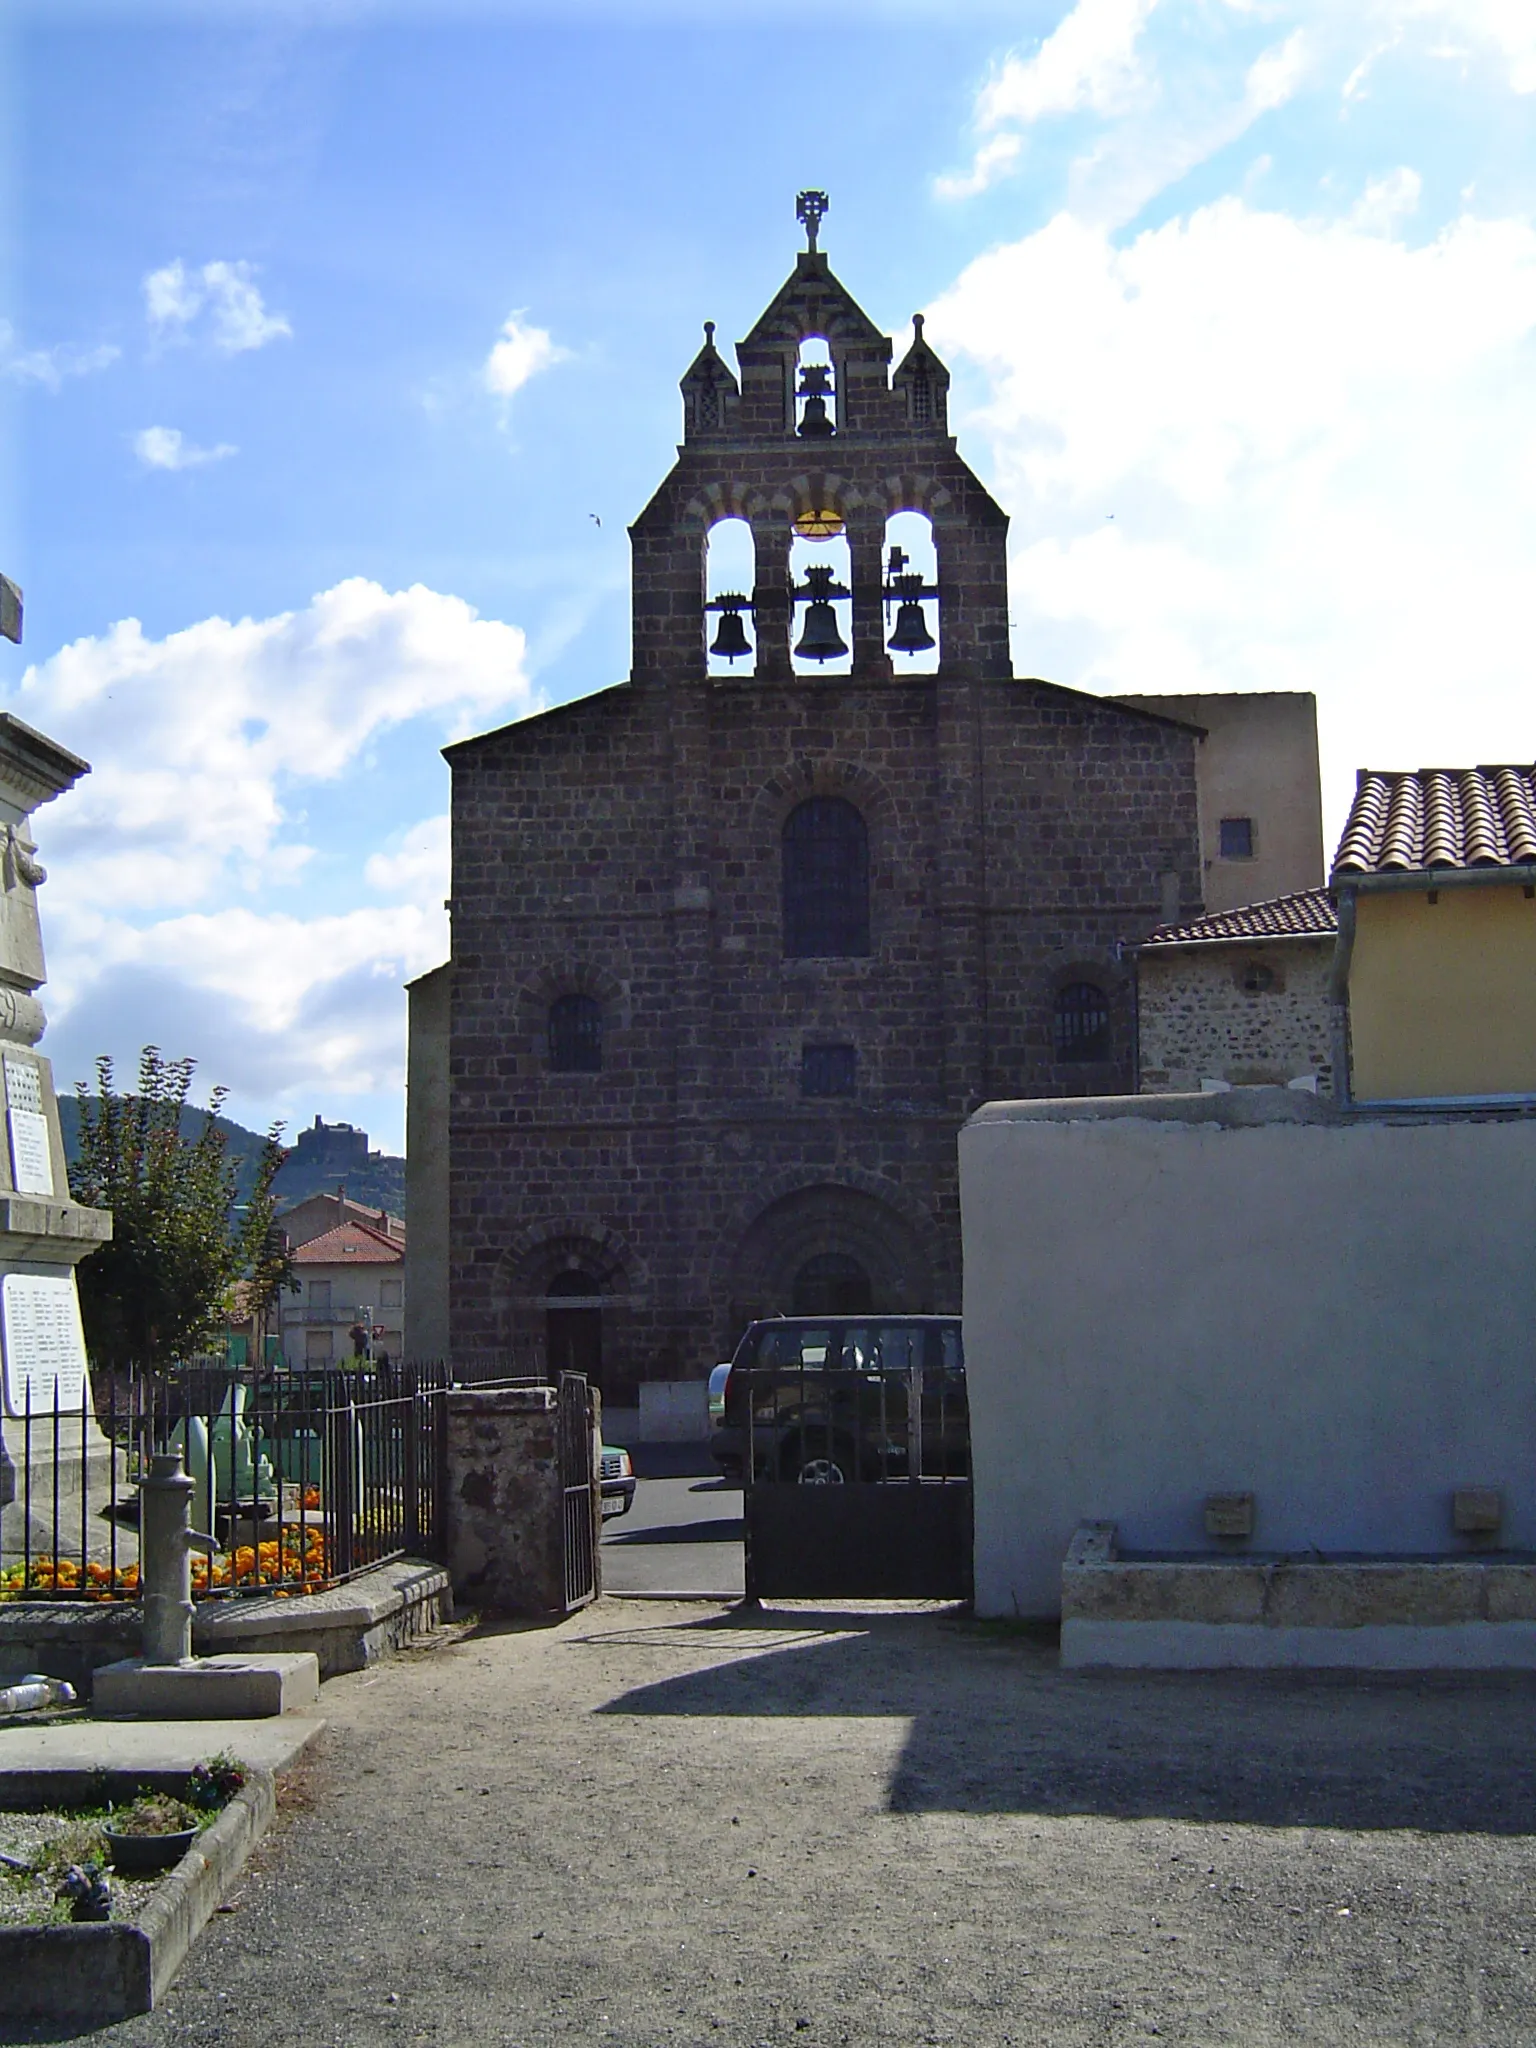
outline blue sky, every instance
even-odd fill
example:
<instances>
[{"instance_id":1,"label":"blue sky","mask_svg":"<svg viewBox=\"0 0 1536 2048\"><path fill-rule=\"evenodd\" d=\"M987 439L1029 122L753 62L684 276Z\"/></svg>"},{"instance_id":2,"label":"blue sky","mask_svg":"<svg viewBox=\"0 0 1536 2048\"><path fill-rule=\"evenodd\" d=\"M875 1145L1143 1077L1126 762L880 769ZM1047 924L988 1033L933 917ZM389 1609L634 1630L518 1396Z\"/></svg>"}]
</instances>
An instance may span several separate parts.
<instances>
[{"instance_id":1,"label":"blue sky","mask_svg":"<svg viewBox=\"0 0 1536 2048\"><path fill-rule=\"evenodd\" d=\"M1334 823L1356 768L1532 757L1528 597L1536 511L1536 10L1521 0L976 0L947 10L850 0L815 11L726 4L141 5L14 2L0 18L5 198L0 217L0 563L27 591L27 644L0 648L0 700L93 760L93 777L40 815L52 1053L61 1085L152 1038L228 1085L244 1120L349 1116L399 1146L404 1016L398 985L444 951L446 739L620 679L628 659L626 528L668 466L679 430L678 382L708 317L739 337L792 263L796 188L830 189L823 243L845 282L897 337L918 307L954 370L961 446L1011 511L1016 667L1091 689L1316 688Z\"/></svg>"}]
</instances>

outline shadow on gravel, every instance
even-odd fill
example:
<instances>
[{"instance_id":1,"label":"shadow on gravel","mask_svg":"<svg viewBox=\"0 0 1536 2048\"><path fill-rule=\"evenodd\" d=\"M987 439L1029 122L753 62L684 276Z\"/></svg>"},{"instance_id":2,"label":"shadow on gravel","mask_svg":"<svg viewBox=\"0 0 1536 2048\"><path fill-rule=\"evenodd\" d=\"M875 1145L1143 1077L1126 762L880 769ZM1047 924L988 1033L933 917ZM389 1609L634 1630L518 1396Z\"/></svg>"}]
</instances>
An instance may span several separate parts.
<instances>
[{"instance_id":1,"label":"shadow on gravel","mask_svg":"<svg viewBox=\"0 0 1536 2048\"><path fill-rule=\"evenodd\" d=\"M1536 1748L1529 1739L1536 1678L1368 1679L1262 1674L1062 1674L1052 1649L1023 1633L1001 1634L948 1616L742 1609L650 1631L683 1647L741 1650L734 1659L631 1689L598 1710L616 1715L910 1718L912 1728L888 1789L890 1810L1172 1819L1264 1826L1536 1835Z\"/></svg>"}]
</instances>

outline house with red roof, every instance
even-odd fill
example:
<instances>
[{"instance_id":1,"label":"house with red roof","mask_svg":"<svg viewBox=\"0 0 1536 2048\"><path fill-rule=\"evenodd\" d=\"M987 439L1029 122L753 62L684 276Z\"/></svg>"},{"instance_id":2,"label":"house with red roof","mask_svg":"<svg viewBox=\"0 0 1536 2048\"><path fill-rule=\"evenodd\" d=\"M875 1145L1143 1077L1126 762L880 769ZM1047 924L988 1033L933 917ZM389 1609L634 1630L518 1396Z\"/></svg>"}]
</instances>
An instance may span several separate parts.
<instances>
[{"instance_id":1,"label":"house with red roof","mask_svg":"<svg viewBox=\"0 0 1536 2048\"><path fill-rule=\"evenodd\" d=\"M293 1248L291 1260L300 1291L282 1296L283 1353L289 1367L340 1365L357 1356L398 1361L403 1351L406 1251L404 1240L347 1214L340 1222Z\"/></svg>"}]
</instances>

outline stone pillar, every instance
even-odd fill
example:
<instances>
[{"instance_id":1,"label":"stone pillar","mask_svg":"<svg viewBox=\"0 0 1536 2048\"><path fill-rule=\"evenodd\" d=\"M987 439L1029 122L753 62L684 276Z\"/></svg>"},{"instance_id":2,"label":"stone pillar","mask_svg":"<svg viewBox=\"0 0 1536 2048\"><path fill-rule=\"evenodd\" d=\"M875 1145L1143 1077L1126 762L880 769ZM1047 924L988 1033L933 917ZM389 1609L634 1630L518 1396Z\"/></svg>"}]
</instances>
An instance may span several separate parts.
<instances>
[{"instance_id":1,"label":"stone pillar","mask_svg":"<svg viewBox=\"0 0 1536 2048\"><path fill-rule=\"evenodd\" d=\"M792 675L790 648L793 607L789 592L790 526L784 514L773 513L751 521L755 551L754 624L756 639L756 679L768 681L788 681Z\"/></svg>"},{"instance_id":2,"label":"stone pillar","mask_svg":"<svg viewBox=\"0 0 1536 2048\"><path fill-rule=\"evenodd\" d=\"M895 671L886 648L883 603L885 517L879 509L850 512L846 522L851 561L852 615L852 675L857 678L890 679Z\"/></svg>"},{"instance_id":3,"label":"stone pillar","mask_svg":"<svg viewBox=\"0 0 1536 2048\"><path fill-rule=\"evenodd\" d=\"M565 1613L564 1494L559 1454L558 1394L552 1386L451 1389L445 1396L447 1483L446 1510L447 1560L456 1599L469 1606L504 1615L557 1619Z\"/></svg>"},{"instance_id":4,"label":"stone pillar","mask_svg":"<svg viewBox=\"0 0 1536 2048\"><path fill-rule=\"evenodd\" d=\"M23 1464L31 1464L35 1549L53 1547L53 1502L58 1499L61 1546L98 1548L96 1532L108 1529L96 1511L107 1504L110 1474L109 1448L94 1420L74 1268L112 1233L110 1213L83 1207L70 1199L51 1064L34 1050L46 1020L35 992L46 979L36 893L46 877L28 826L33 809L71 787L89 765L9 714L0 713L0 1072L7 1142L0 1146L0 1510L5 1552L19 1550ZM57 1458L52 1419L59 1415Z\"/></svg>"}]
</instances>

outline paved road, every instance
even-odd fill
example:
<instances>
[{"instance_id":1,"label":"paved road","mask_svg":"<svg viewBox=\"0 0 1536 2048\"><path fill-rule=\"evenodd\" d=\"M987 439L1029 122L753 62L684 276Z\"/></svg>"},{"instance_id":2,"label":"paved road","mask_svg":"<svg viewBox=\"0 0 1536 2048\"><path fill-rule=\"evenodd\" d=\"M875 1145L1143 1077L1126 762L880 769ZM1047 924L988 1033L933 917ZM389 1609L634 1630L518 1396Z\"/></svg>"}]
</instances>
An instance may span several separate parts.
<instances>
[{"instance_id":1,"label":"paved road","mask_svg":"<svg viewBox=\"0 0 1536 2048\"><path fill-rule=\"evenodd\" d=\"M726 1487L715 1474L706 1452L691 1446L638 1446L631 1450L639 1476L634 1507L626 1516L610 1518L604 1528L602 1564L604 1590L610 1593L643 1592L713 1593L738 1598L744 1591L741 1489Z\"/></svg>"}]
</instances>

